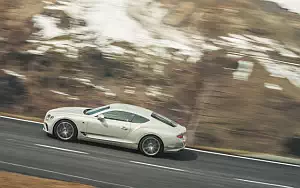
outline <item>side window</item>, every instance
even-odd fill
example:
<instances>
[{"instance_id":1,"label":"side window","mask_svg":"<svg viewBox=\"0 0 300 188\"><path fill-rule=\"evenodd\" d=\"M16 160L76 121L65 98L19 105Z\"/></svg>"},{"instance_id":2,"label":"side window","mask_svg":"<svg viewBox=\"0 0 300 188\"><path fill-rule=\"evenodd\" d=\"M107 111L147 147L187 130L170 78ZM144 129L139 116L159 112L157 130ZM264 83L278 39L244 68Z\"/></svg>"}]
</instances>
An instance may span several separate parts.
<instances>
[{"instance_id":1,"label":"side window","mask_svg":"<svg viewBox=\"0 0 300 188\"><path fill-rule=\"evenodd\" d=\"M143 117L136 114L135 113L134 119L133 117L132 123L145 123L149 121L149 119Z\"/></svg>"},{"instance_id":2,"label":"side window","mask_svg":"<svg viewBox=\"0 0 300 188\"><path fill-rule=\"evenodd\" d=\"M110 106L105 106L103 107L102 107L90 110L86 111L87 116L88 115L92 115L100 112L106 110L110 108Z\"/></svg>"},{"instance_id":3,"label":"side window","mask_svg":"<svg viewBox=\"0 0 300 188\"><path fill-rule=\"evenodd\" d=\"M128 112L122 111L111 111L107 112L103 113L103 114L105 118L105 119L109 119L121 121L131 121L134 115L134 114Z\"/></svg>"}]
</instances>

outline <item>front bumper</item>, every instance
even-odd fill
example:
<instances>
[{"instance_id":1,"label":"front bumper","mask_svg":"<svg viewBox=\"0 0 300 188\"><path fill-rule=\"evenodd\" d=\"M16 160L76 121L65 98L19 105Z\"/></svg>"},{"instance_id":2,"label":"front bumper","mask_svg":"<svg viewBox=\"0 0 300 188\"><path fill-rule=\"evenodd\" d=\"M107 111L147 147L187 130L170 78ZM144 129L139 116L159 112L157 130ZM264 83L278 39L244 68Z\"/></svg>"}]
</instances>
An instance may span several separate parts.
<instances>
[{"instance_id":1,"label":"front bumper","mask_svg":"<svg viewBox=\"0 0 300 188\"><path fill-rule=\"evenodd\" d=\"M48 124L44 122L43 125L43 131L49 133L49 128Z\"/></svg>"}]
</instances>

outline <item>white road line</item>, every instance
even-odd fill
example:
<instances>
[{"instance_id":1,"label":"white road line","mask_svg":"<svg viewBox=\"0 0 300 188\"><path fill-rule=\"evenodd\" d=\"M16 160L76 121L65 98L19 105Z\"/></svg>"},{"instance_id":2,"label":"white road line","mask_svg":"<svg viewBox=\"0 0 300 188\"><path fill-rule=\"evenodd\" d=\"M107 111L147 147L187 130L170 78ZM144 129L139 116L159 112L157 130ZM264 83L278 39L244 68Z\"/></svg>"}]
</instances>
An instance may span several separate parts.
<instances>
[{"instance_id":1,"label":"white road line","mask_svg":"<svg viewBox=\"0 0 300 188\"><path fill-rule=\"evenodd\" d=\"M262 182L254 181L243 179L241 179L235 178L235 180L244 182L258 184L272 186L276 187L289 188L293 188L295 187L281 185L277 184L274 184Z\"/></svg>"},{"instance_id":2,"label":"white road line","mask_svg":"<svg viewBox=\"0 0 300 188\"><path fill-rule=\"evenodd\" d=\"M40 171L46 172L54 174L56 174L69 177L80 179L86 180L94 182L102 183L104 184L116 186L120 187L133 188L133 187L120 184L113 183L99 180L96 180L84 177L73 175L62 173L54 171L38 168L28 166L12 163L7 162L3 161L0 161L0 163L14 166L30 169Z\"/></svg>"},{"instance_id":3,"label":"white road line","mask_svg":"<svg viewBox=\"0 0 300 188\"><path fill-rule=\"evenodd\" d=\"M11 141L15 142L19 140L13 139L6 139L7 141Z\"/></svg>"},{"instance_id":4,"label":"white road line","mask_svg":"<svg viewBox=\"0 0 300 188\"><path fill-rule=\"evenodd\" d=\"M287 166L296 167L300 168L300 165L293 164L281 162L273 161L269 160L259 159L255 158L247 157L240 156L227 154L215 152L208 151L196 149L190 148L185 148L185 150L189 150L198 152L211 154L216 155L229 157L242 159L255 161L268 163L282 165Z\"/></svg>"},{"instance_id":5,"label":"white road line","mask_svg":"<svg viewBox=\"0 0 300 188\"><path fill-rule=\"evenodd\" d=\"M157 165L146 163L135 161L130 161L131 163L140 164L142 165L155 167L160 168L171 170L183 172L187 172L188 171L180 169L169 167Z\"/></svg>"},{"instance_id":6,"label":"white road line","mask_svg":"<svg viewBox=\"0 0 300 188\"><path fill-rule=\"evenodd\" d=\"M90 154L85 152L73 150L62 148L51 146L39 144L34 144L34 145L42 147L49 148L57 150L65 151L70 152L82 154L85 154L87 155Z\"/></svg>"},{"instance_id":7,"label":"white road line","mask_svg":"<svg viewBox=\"0 0 300 188\"><path fill-rule=\"evenodd\" d=\"M43 124L43 123L35 121L27 120L16 118L5 116L0 116L1 118L15 120L25 122L37 124Z\"/></svg>"},{"instance_id":8,"label":"white road line","mask_svg":"<svg viewBox=\"0 0 300 188\"><path fill-rule=\"evenodd\" d=\"M274 164L288 166L300 168L300 165L293 164L281 162L274 161L261 159L240 156L227 154L215 152L208 151L197 149L189 148L185 148L185 150L189 150L198 152L211 154L214 155L224 156L229 157L242 159L247 160L249 160L261 162ZM34 121L27 120L15 118L10 117L6 116L0 116L2 118L14 120L20 121L33 123L38 124L42 124L42 123Z\"/></svg>"}]
</instances>

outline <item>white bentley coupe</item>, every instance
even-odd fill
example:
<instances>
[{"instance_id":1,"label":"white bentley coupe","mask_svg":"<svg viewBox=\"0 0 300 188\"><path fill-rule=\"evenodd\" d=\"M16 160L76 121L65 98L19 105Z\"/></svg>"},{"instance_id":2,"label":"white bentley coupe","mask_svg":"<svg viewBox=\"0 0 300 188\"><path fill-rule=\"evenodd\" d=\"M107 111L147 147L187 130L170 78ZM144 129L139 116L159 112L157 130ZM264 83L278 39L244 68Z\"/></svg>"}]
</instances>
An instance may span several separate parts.
<instances>
[{"instance_id":1,"label":"white bentley coupe","mask_svg":"<svg viewBox=\"0 0 300 188\"><path fill-rule=\"evenodd\" d=\"M127 104L121 104L117 103L93 109L78 107L66 107L49 110L45 117L43 130L49 134L54 136L59 139L65 141L70 141L75 139L106 143L139 150L146 156L155 156L163 152L176 152L185 148L186 135L185 137L186 128L171 120L159 114L144 108Z\"/></svg>"}]
</instances>

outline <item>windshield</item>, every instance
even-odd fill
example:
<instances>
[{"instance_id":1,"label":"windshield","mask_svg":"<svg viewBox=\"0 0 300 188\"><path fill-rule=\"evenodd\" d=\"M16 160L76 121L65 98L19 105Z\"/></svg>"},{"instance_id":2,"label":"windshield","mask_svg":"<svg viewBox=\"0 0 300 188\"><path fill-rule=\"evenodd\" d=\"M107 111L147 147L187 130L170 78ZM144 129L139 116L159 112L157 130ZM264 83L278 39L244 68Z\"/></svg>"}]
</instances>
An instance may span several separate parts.
<instances>
[{"instance_id":1,"label":"windshield","mask_svg":"<svg viewBox=\"0 0 300 188\"><path fill-rule=\"evenodd\" d=\"M105 107L100 107L92 109L89 110L84 113L87 115L91 115L101 112L110 108L110 106L103 106Z\"/></svg>"},{"instance_id":2,"label":"windshield","mask_svg":"<svg viewBox=\"0 0 300 188\"><path fill-rule=\"evenodd\" d=\"M166 117L161 115L154 112L151 114L152 117L160 121L169 125L173 127L176 127L178 124L175 122L171 120Z\"/></svg>"}]
</instances>

